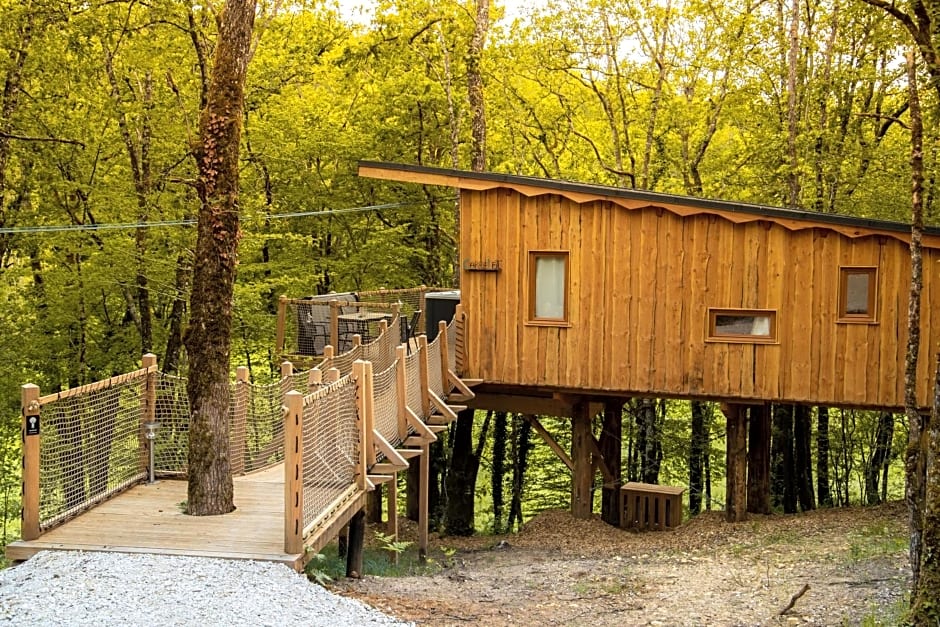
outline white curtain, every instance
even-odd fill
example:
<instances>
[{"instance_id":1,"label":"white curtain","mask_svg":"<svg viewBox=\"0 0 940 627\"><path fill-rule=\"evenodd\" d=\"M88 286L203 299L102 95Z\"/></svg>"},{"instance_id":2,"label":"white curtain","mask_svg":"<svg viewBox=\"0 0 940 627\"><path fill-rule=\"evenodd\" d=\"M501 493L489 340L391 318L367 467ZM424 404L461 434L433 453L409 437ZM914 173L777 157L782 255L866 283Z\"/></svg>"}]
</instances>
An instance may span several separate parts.
<instances>
[{"instance_id":1,"label":"white curtain","mask_svg":"<svg viewBox=\"0 0 940 627\"><path fill-rule=\"evenodd\" d=\"M565 314L565 273L566 259L563 255L536 257L535 304L535 318L563 319Z\"/></svg>"}]
</instances>

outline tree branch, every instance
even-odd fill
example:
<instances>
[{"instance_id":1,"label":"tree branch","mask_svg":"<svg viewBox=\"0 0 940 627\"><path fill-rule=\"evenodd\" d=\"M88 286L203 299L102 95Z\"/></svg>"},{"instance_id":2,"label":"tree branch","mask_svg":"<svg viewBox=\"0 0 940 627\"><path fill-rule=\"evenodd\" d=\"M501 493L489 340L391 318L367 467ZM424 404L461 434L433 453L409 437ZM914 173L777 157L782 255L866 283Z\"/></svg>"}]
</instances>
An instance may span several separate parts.
<instances>
[{"instance_id":1,"label":"tree branch","mask_svg":"<svg viewBox=\"0 0 940 627\"><path fill-rule=\"evenodd\" d=\"M0 131L0 138L36 142L49 142L76 145L83 149L86 147L82 141L52 137L37 137L21 135Z\"/></svg>"}]
</instances>

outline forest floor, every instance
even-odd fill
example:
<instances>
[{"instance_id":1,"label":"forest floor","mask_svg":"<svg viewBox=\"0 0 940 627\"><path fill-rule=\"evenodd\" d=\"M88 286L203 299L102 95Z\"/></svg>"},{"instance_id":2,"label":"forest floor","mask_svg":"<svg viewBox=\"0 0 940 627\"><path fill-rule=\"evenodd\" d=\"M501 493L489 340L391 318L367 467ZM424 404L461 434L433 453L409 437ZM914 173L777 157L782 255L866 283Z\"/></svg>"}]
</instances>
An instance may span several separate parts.
<instances>
[{"instance_id":1,"label":"forest floor","mask_svg":"<svg viewBox=\"0 0 940 627\"><path fill-rule=\"evenodd\" d=\"M431 549L449 549L437 557L443 568L425 576L367 576L360 580L341 580L331 585L334 591L363 600L386 613L424 625L892 625L903 615L911 575L907 560L906 510L900 502L880 506L830 509L795 515L756 516L744 523L726 524L721 512L706 512L673 531L637 533L614 528L598 520L577 520L561 510L544 512L531 519L517 535L463 538L431 536ZM810 586L788 611L780 613L805 585ZM403 540L412 540L413 526L402 530Z\"/></svg>"}]
</instances>

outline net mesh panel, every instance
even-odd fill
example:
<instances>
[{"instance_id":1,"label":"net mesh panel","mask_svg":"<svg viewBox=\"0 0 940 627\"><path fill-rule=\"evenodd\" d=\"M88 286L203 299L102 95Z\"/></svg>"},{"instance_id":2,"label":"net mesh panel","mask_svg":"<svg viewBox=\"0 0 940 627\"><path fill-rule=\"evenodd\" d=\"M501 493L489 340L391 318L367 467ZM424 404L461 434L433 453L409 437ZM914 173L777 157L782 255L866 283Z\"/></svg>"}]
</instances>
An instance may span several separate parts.
<instances>
[{"instance_id":1,"label":"net mesh panel","mask_svg":"<svg viewBox=\"0 0 940 627\"><path fill-rule=\"evenodd\" d=\"M417 416L422 417L422 394L420 372L420 359L424 357L422 352L417 351L406 357L406 373L407 405Z\"/></svg>"},{"instance_id":2,"label":"net mesh panel","mask_svg":"<svg viewBox=\"0 0 940 627\"><path fill-rule=\"evenodd\" d=\"M395 349L398 343L400 336L400 323L397 317L394 322L388 327L387 331L374 341L368 344L362 346L361 359L372 362L374 372L386 370L395 360L396 356Z\"/></svg>"},{"instance_id":3,"label":"net mesh panel","mask_svg":"<svg viewBox=\"0 0 940 627\"><path fill-rule=\"evenodd\" d=\"M357 384L351 377L346 377L333 384L305 397L303 413L303 523L304 527L315 521L317 517L327 513L327 508L355 482L359 448L359 433L357 425Z\"/></svg>"},{"instance_id":4,"label":"net mesh panel","mask_svg":"<svg viewBox=\"0 0 940 627\"><path fill-rule=\"evenodd\" d=\"M320 368L325 371L331 368L337 368L340 372L341 377L349 375L352 370L352 365L356 360L361 359L362 349L362 345L353 348L345 353L336 356L329 360L325 360Z\"/></svg>"},{"instance_id":5,"label":"net mesh panel","mask_svg":"<svg viewBox=\"0 0 940 627\"><path fill-rule=\"evenodd\" d=\"M374 428L394 447L401 442L398 432L398 399L397 376L397 361L380 373L373 375L374 403Z\"/></svg>"},{"instance_id":6,"label":"net mesh panel","mask_svg":"<svg viewBox=\"0 0 940 627\"><path fill-rule=\"evenodd\" d=\"M314 369L324 372L318 367L292 373L286 379L288 388L287 391L297 391L303 394L306 394L320 387L316 385L311 386L310 381L310 376Z\"/></svg>"},{"instance_id":7,"label":"net mesh panel","mask_svg":"<svg viewBox=\"0 0 940 627\"><path fill-rule=\"evenodd\" d=\"M190 422L190 408L188 399L186 379L160 372L157 377L155 419L160 426L156 433L155 446L155 473L159 475L175 475L186 474L188 462L188 437Z\"/></svg>"},{"instance_id":8,"label":"net mesh panel","mask_svg":"<svg viewBox=\"0 0 940 627\"><path fill-rule=\"evenodd\" d=\"M287 351L298 355L317 356L322 355L324 347L330 343L330 325L331 317L329 303L304 300L288 301L285 319L285 329L284 344Z\"/></svg>"},{"instance_id":9,"label":"net mesh panel","mask_svg":"<svg viewBox=\"0 0 940 627\"><path fill-rule=\"evenodd\" d=\"M284 458L284 419L283 398L291 381L289 377L279 382L263 385L249 385L248 403L243 414L245 418L245 472L252 472L282 462Z\"/></svg>"},{"instance_id":10,"label":"net mesh panel","mask_svg":"<svg viewBox=\"0 0 940 627\"><path fill-rule=\"evenodd\" d=\"M444 394L444 390L441 367L442 365L440 341L438 336L433 342L429 343L428 348L429 389L439 397L443 398Z\"/></svg>"},{"instance_id":11,"label":"net mesh panel","mask_svg":"<svg viewBox=\"0 0 940 627\"><path fill-rule=\"evenodd\" d=\"M40 529L46 530L100 501L127 488L147 476L141 457L141 426L144 416L147 374L143 373L98 389L48 401L41 407L42 435L40 451L40 492L39 509Z\"/></svg>"}]
</instances>

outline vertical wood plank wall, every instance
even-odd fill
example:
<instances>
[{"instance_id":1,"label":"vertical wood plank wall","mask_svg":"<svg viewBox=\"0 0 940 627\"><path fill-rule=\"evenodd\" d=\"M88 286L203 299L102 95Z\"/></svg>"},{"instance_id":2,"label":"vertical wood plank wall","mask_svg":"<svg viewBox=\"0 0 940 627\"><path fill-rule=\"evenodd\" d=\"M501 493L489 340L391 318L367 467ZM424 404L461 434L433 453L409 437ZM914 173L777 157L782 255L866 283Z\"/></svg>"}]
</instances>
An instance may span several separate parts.
<instances>
[{"instance_id":1,"label":"vertical wood plank wall","mask_svg":"<svg viewBox=\"0 0 940 627\"><path fill-rule=\"evenodd\" d=\"M482 191L463 190L461 196L462 258L473 260L500 260L501 272L461 272L462 301L469 314L468 377L495 383L729 399L766 399L825 404L883 407L902 407L910 267L908 244L890 237L868 236L853 239L822 227L792 231L768 220L737 224L715 215L680 216L654 207L632 210L601 200L579 204L556 195L527 197L507 188ZM529 250L569 250L569 327L526 326ZM706 342L708 307L776 309L778 344ZM877 266L877 324L838 324L839 266ZM937 285L939 250L925 249L921 356L919 402L926 407L930 398L928 369L937 346L930 329L940 329L940 289Z\"/></svg>"}]
</instances>

